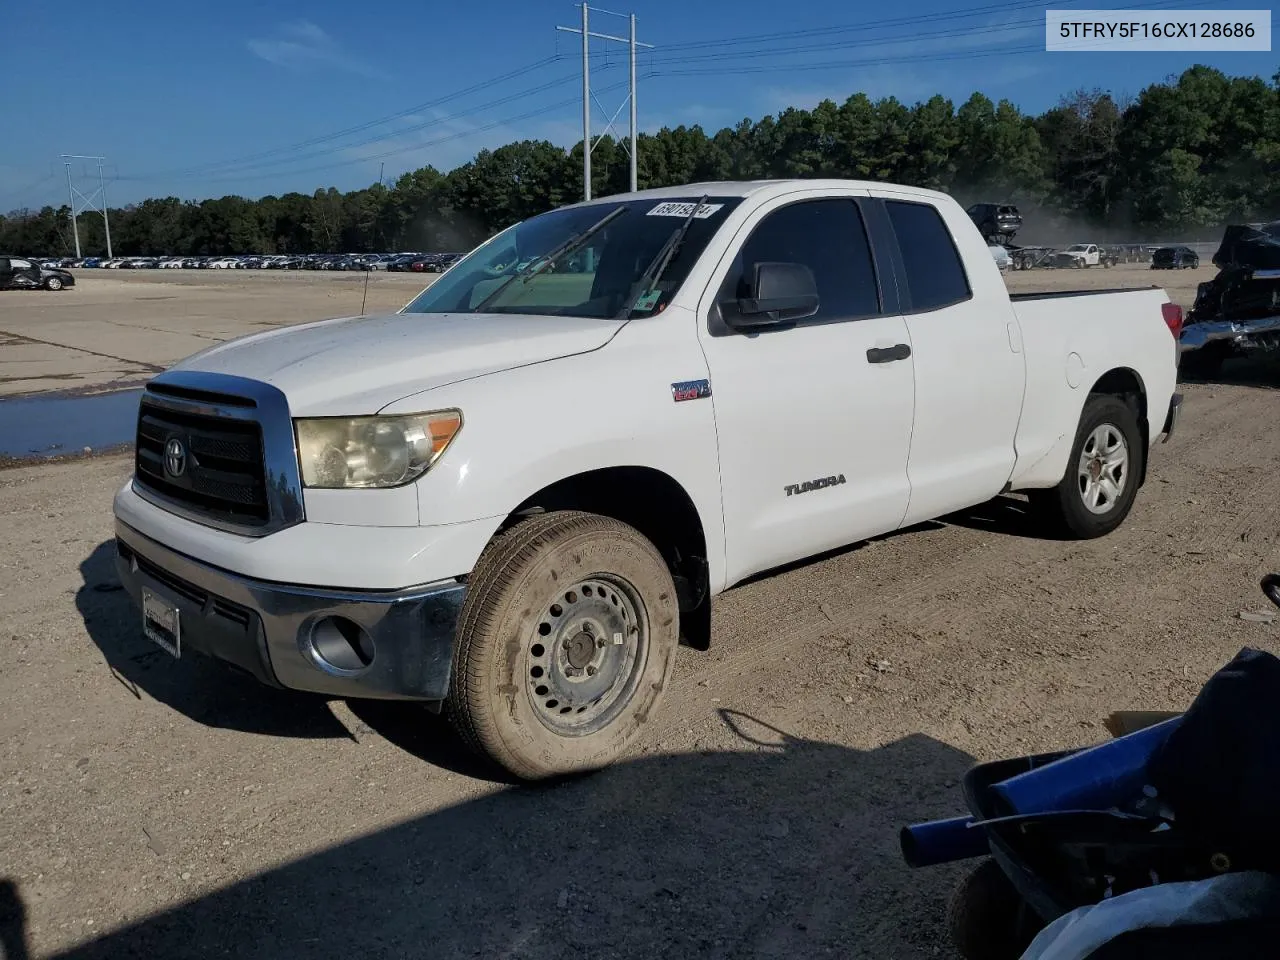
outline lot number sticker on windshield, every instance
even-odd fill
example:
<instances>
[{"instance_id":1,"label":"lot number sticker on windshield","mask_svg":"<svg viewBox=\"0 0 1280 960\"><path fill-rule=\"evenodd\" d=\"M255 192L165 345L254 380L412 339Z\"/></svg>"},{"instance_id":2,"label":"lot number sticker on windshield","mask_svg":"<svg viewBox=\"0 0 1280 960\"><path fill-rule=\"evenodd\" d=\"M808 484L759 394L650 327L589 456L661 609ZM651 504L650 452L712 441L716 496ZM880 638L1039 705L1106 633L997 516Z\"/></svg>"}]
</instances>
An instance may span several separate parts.
<instances>
[{"instance_id":1,"label":"lot number sticker on windshield","mask_svg":"<svg viewBox=\"0 0 1280 960\"><path fill-rule=\"evenodd\" d=\"M649 216L688 217L692 212L696 204L692 202L664 202L657 205L645 214ZM696 215L695 219L706 219L712 216L721 209L723 205L706 203L701 206Z\"/></svg>"}]
</instances>

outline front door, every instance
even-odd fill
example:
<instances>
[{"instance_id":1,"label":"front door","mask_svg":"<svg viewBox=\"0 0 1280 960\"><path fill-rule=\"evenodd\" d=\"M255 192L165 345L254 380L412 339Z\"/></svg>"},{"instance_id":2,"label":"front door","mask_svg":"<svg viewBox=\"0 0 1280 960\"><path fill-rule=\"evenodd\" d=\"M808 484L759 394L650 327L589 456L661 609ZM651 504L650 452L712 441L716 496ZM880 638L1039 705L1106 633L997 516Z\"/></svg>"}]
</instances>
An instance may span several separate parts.
<instances>
[{"instance_id":1,"label":"front door","mask_svg":"<svg viewBox=\"0 0 1280 960\"><path fill-rule=\"evenodd\" d=\"M757 572L897 528L910 501L907 468L914 403L913 369L907 329L892 290L881 291L877 264L858 203L867 191L850 190L841 198L801 191L766 204L745 222L733 242L737 252L719 265L702 306L700 335L709 370L718 439L729 584ZM741 297L749 296L754 264L761 262L801 263L813 271L820 299L818 314L787 327L740 333L724 322Z\"/></svg>"}]
</instances>

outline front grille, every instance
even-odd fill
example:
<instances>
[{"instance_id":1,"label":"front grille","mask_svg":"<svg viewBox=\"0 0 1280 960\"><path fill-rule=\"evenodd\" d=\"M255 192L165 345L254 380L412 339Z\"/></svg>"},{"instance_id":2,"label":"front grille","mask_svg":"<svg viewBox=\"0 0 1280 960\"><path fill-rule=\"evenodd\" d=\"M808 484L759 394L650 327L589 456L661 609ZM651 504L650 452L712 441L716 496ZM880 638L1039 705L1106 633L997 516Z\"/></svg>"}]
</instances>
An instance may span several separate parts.
<instances>
[{"instance_id":1,"label":"front grille","mask_svg":"<svg viewBox=\"0 0 1280 960\"><path fill-rule=\"evenodd\" d=\"M265 525L270 519L266 486L262 430L259 422L176 410L153 402L145 393L140 402L136 441L135 482L166 499L213 520L249 526ZM178 472L166 468L166 446L172 438L179 440L186 457Z\"/></svg>"}]
</instances>

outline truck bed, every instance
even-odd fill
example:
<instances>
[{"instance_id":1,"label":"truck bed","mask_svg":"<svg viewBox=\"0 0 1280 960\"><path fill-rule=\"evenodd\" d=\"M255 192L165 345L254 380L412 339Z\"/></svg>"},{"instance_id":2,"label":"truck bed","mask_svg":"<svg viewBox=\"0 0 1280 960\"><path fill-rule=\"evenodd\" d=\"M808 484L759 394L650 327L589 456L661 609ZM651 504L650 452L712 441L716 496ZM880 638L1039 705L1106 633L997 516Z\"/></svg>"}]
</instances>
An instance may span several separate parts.
<instances>
[{"instance_id":1,"label":"truck bed","mask_svg":"<svg viewBox=\"0 0 1280 960\"><path fill-rule=\"evenodd\" d=\"M1062 299L1075 297L1108 294L1137 293L1161 288L1154 284L1147 287L1134 287L1037 292L1009 293L1010 302L1016 303L1037 300Z\"/></svg>"}]
</instances>

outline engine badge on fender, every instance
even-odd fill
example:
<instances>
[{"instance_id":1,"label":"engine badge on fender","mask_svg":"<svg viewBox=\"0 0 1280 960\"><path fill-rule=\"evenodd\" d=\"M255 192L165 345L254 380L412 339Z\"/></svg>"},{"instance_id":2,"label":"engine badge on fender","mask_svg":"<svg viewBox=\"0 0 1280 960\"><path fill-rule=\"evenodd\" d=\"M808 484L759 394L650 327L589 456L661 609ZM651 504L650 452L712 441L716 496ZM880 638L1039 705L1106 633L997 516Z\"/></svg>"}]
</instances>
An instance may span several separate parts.
<instances>
[{"instance_id":1,"label":"engine badge on fender","mask_svg":"<svg viewBox=\"0 0 1280 960\"><path fill-rule=\"evenodd\" d=\"M671 384L673 400L677 402L700 399L711 396L710 380L704 379L681 382Z\"/></svg>"}]
</instances>

